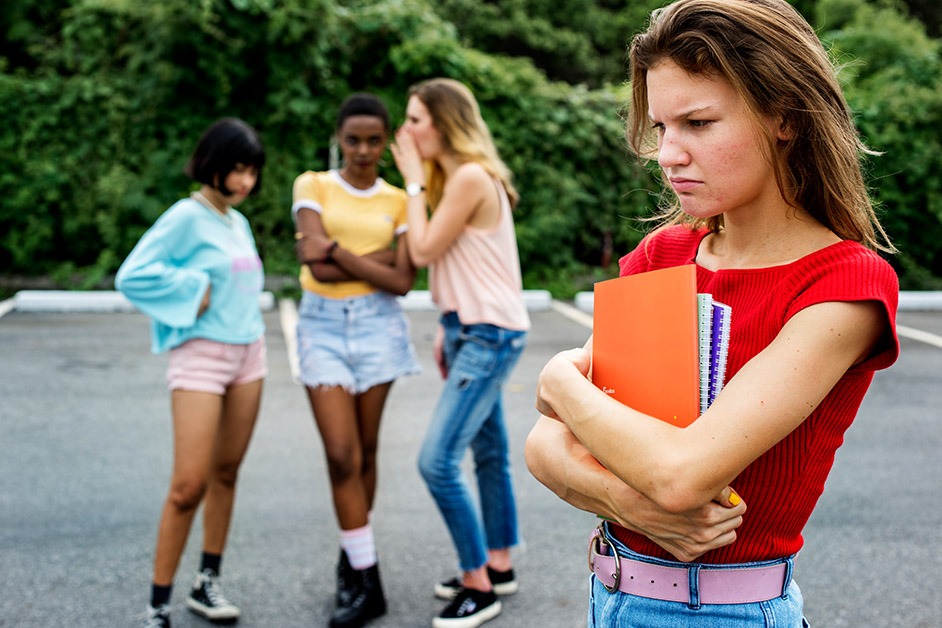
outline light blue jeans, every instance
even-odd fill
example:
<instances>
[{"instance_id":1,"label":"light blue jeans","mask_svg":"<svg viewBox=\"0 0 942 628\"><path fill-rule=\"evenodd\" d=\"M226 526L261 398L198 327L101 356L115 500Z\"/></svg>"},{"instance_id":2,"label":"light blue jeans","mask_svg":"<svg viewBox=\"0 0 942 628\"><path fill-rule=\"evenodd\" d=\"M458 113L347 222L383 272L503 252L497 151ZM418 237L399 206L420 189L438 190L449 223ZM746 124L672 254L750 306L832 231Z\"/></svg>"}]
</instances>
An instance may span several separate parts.
<instances>
[{"instance_id":1,"label":"light blue jeans","mask_svg":"<svg viewBox=\"0 0 942 628\"><path fill-rule=\"evenodd\" d=\"M447 313L440 318L445 331L444 356L449 369L445 387L438 402L419 455L419 470L444 519L457 551L461 571L469 571L486 565L487 550L512 547L518 543L517 515L511 475L509 448L502 403L502 387L526 345L526 332L509 330L487 324L462 325L455 313ZM480 510L475 504L461 469L461 462L469 446L472 450L480 500Z\"/></svg>"},{"instance_id":2,"label":"light blue jeans","mask_svg":"<svg viewBox=\"0 0 942 628\"><path fill-rule=\"evenodd\" d=\"M593 573L590 577L590 598L587 628L751 628L755 627L782 628L800 628L810 626L802 615L803 601L799 586L790 578L784 595L768 601L742 604L705 604L694 607L686 603L651 599L621 592L609 593ZM611 535L610 539L620 556L667 566L689 568L696 564L661 560L633 552ZM737 566L762 566L780 561L745 563ZM788 558L789 564L793 564L793 558Z\"/></svg>"}]
</instances>

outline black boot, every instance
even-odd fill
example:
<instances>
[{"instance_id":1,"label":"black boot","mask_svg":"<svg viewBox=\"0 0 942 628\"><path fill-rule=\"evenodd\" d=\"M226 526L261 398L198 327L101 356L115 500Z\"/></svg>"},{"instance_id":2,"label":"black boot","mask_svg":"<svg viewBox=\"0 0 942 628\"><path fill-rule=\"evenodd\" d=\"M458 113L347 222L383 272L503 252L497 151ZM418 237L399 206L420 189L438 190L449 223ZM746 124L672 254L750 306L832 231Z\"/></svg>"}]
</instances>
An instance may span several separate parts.
<instances>
[{"instance_id":1,"label":"black boot","mask_svg":"<svg viewBox=\"0 0 942 628\"><path fill-rule=\"evenodd\" d=\"M350 606L356 596L358 589L356 579L356 573L350 564L345 551L341 548L336 571L337 580L336 605L339 608Z\"/></svg>"},{"instance_id":2,"label":"black boot","mask_svg":"<svg viewBox=\"0 0 942 628\"><path fill-rule=\"evenodd\" d=\"M337 608L332 616L329 624L330 628L360 628L369 620L386 614L386 603L379 576L378 564L363 570L352 570L357 587L356 595L348 606Z\"/></svg>"}]
</instances>

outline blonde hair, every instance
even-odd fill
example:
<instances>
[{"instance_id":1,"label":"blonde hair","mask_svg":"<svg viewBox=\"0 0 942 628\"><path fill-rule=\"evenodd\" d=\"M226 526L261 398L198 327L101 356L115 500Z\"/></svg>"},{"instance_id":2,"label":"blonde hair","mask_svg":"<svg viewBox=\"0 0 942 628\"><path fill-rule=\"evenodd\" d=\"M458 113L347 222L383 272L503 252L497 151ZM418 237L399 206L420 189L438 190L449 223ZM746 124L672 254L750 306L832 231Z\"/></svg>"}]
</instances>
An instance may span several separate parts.
<instances>
[{"instance_id":1,"label":"blonde hair","mask_svg":"<svg viewBox=\"0 0 942 628\"><path fill-rule=\"evenodd\" d=\"M874 250L896 252L874 211L862 173L861 159L864 154L875 154L862 143L827 52L809 24L786 0L680 0L652 12L648 29L633 39L629 51L632 98L627 130L628 141L637 155L648 158L656 157L656 143L648 119L647 71L668 59L690 74L721 78L733 87L757 122L764 117L779 118L791 138L780 143L769 131L763 130L772 156L776 182L783 198L791 205L804 209L841 238L856 241ZM664 213L665 223L684 223L717 231L722 227L722 216L696 220L683 213L676 198Z\"/></svg>"},{"instance_id":2,"label":"blonde hair","mask_svg":"<svg viewBox=\"0 0 942 628\"><path fill-rule=\"evenodd\" d=\"M434 128L441 132L443 148L464 161L478 163L492 176L500 181L508 194L512 207L516 205L519 195L512 183L512 174L499 156L488 127L481 116L478 104L472 93L464 84L452 79L434 78L419 83L410 88L408 95L417 97L429 111ZM443 193L445 174L436 162L426 162L429 205L434 209L440 201Z\"/></svg>"}]
</instances>

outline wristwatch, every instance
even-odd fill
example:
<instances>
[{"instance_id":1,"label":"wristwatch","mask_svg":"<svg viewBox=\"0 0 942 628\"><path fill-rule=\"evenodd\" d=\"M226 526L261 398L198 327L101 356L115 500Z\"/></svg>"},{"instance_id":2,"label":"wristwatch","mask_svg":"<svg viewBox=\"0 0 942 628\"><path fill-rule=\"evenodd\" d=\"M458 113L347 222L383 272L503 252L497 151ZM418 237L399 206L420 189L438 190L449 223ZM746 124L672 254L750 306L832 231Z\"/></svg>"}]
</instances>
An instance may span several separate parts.
<instances>
[{"instance_id":1,"label":"wristwatch","mask_svg":"<svg viewBox=\"0 0 942 628\"><path fill-rule=\"evenodd\" d=\"M425 185L413 182L407 184L405 188L408 197L413 198L426 191Z\"/></svg>"}]
</instances>

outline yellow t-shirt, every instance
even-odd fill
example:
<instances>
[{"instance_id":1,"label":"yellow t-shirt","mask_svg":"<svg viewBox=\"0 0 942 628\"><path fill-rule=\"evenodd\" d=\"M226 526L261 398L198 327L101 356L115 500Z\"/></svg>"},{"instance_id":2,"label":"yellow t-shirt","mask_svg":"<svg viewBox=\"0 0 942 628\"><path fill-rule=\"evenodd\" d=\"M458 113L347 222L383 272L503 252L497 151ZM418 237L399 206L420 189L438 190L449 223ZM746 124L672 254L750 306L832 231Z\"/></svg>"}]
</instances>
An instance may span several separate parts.
<instances>
[{"instance_id":1,"label":"yellow t-shirt","mask_svg":"<svg viewBox=\"0 0 942 628\"><path fill-rule=\"evenodd\" d=\"M324 172L308 171L298 176L294 182L292 213L294 217L301 208L308 208L318 212L327 235L345 249L359 255L389 248L398 235L407 230L407 197L404 191L378 178L372 187L366 190L357 189L342 178L336 169ZM330 298L344 298L369 294L378 289L365 281L322 283L315 279L306 265L301 265L300 282L303 289Z\"/></svg>"}]
</instances>

